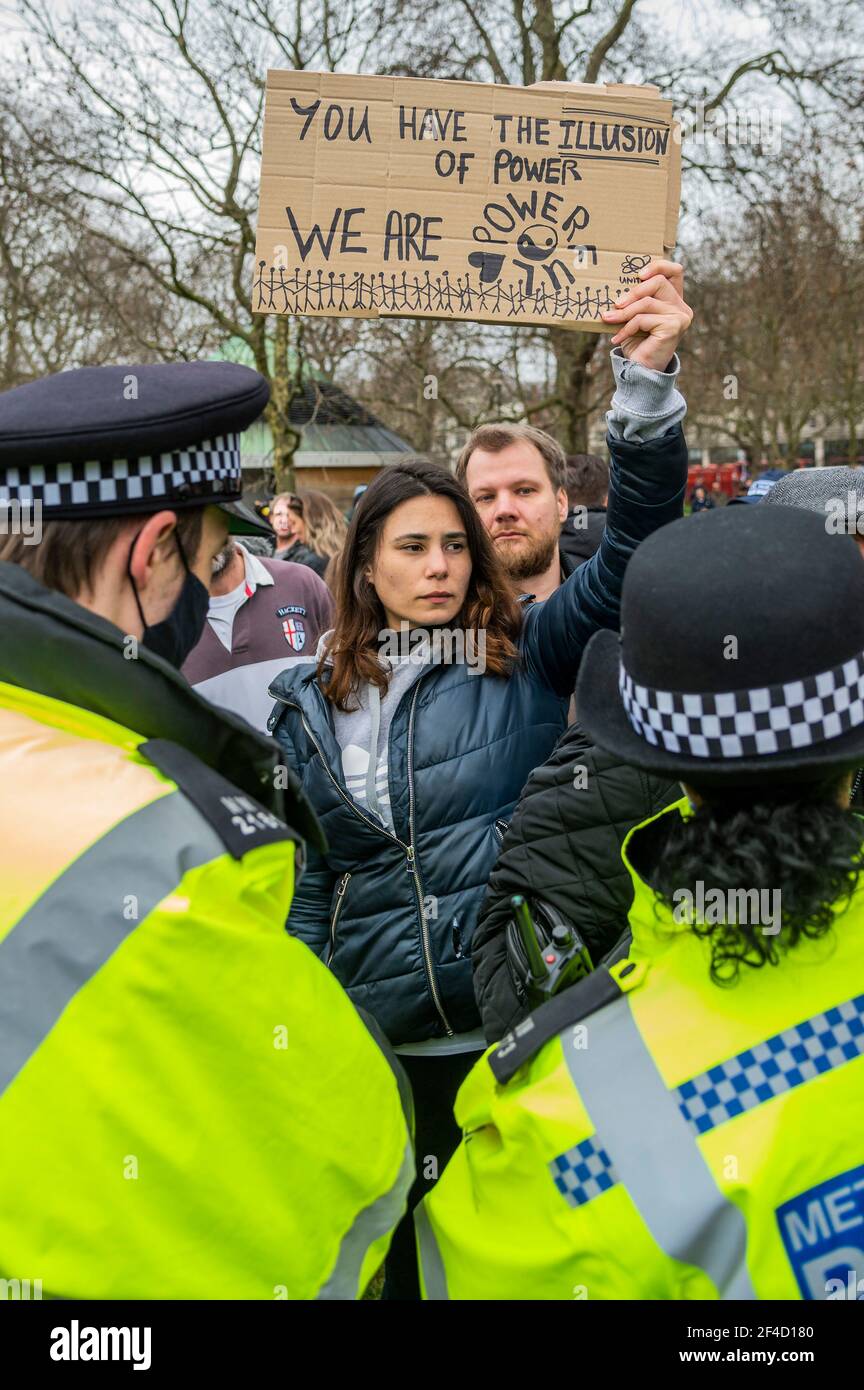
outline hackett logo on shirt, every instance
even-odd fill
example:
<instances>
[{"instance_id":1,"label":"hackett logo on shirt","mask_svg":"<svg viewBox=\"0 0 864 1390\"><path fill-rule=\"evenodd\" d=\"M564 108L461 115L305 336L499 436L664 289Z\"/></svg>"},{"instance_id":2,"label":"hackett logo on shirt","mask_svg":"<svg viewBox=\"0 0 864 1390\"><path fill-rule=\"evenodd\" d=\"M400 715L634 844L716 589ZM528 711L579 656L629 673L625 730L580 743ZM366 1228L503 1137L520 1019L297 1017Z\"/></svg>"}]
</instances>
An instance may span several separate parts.
<instances>
[{"instance_id":1,"label":"hackett logo on shirt","mask_svg":"<svg viewBox=\"0 0 864 1390\"><path fill-rule=\"evenodd\" d=\"M299 617L290 615L306 615L306 607L299 605L287 605L277 609L277 616L282 619L282 629L286 640L295 651L301 651L306 644L306 627Z\"/></svg>"},{"instance_id":2,"label":"hackett logo on shirt","mask_svg":"<svg viewBox=\"0 0 864 1390\"><path fill-rule=\"evenodd\" d=\"M298 618L285 618L282 623L283 634L293 649L299 652L305 646L306 632L304 623Z\"/></svg>"}]
</instances>

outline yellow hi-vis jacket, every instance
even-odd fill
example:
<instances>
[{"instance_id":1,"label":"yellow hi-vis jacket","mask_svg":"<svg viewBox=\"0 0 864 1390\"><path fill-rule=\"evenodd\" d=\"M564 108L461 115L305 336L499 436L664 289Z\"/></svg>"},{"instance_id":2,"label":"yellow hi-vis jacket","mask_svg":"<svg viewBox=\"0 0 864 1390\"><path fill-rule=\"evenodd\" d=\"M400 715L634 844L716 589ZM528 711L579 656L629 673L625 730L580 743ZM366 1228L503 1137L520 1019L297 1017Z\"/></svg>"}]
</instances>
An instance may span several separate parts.
<instances>
[{"instance_id":1,"label":"yellow hi-vis jacket","mask_svg":"<svg viewBox=\"0 0 864 1390\"><path fill-rule=\"evenodd\" d=\"M628 854L643 825L629 835L623 854L634 880L633 943L628 960L592 976L545 1005L479 1061L462 1085L455 1108L464 1141L416 1217L424 1293L428 1299L826 1299L864 1296L864 886L822 940L799 942L775 967L743 968L734 988L718 988L709 978L709 947L655 904L655 895L635 873ZM685 802L660 814L679 815Z\"/></svg>"},{"instance_id":2,"label":"yellow hi-vis jacket","mask_svg":"<svg viewBox=\"0 0 864 1390\"><path fill-rule=\"evenodd\" d=\"M380 1264L405 1205L414 1167L396 1074L336 980L284 927L293 892L296 843L279 819L171 742L147 743L129 728L74 705L0 681L0 1277L67 1299L356 1298ZM153 760L190 775L188 792Z\"/></svg>"}]
</instances>

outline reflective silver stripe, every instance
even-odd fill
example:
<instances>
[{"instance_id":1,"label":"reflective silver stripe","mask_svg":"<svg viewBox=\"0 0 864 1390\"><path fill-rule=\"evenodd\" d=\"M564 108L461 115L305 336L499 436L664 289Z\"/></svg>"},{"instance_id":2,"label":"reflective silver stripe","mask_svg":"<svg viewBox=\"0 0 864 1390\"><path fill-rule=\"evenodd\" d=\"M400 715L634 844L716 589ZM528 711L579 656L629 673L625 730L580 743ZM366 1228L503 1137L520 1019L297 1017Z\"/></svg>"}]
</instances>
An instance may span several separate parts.
<instances>
[{"instance_id":1,"label":"reflective silver stripe","mask_svg":"<svg viewBox=\"0 0 864 1390\"><path fill-rule=\"evenodd\" d=\"M359 1287L363 1263L370 1246L377 1240L395 1228L405 1211L409 1192L415 1177L415 1160L410 1140L406 1146L399 1172L393 1186L370 1205L359 1212L342 1242L333 1272L316 1297L320 1301L356 1300L363 1291Z\"/></svg>"},{"instance_id":2,"label":"reflective silver stripe","mask_svg":"<svg viewBox=\"0 0 864 1390\"><path fill-rule=\"evenodd\" d=\"M87 850L43 893L0 943L0 1092L6 1089L53 1028L70 1001L189 870L225 854L223 843L183 794L176 791L163 796L128 817Z\"/></svg>"},{"instance_id":3,"label":"reflective silver stripe","mask_svg":"<svg viewBox=\"0 0 864 1390\"><path fill-rule=\"evenodd\" d=\"M449 1301L446 1274L440 1251L429 1218L424 1200L415 1209L413 1214L418 1244L419 1257L425 1289L425 1296L427 1301Z\"/></svg>"},{"instance_id":4,"label":"reflective silver stripe","mask_svg":"<svg viewBox=\"0 0 864 1390\"><path fill-rule=\"evenodd\" d=\"M743 1213L721 1192L676 1101L675 1094L667 1088L640 1033L626 997L595 1014L588 1022L588 1047L574 1047L572 1028L560 1034L567 1067L596 1128L597 1135L655 1240L669 1257L704 1270L726 1300L751 1300L756 1298L746 1266L747 1231Z\"/></svg>"}]
</instances>

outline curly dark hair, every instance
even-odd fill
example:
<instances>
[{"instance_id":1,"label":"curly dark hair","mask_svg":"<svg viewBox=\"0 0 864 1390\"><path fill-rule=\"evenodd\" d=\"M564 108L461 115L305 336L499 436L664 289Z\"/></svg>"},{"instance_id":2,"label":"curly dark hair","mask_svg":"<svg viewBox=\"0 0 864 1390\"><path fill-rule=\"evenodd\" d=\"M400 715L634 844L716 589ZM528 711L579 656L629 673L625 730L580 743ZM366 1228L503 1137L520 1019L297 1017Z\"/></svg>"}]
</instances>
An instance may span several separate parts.
<instances>
[{"instance_id":1,"label":"curly dark hair","mask_svg":"<svg viewBox=\"0 0 864 1390\"><path fill-rule=\"evenodd\" d=\"M856 889L864 864L864 826L858 816L839 802L847 776L834 774L824 781L775 787L765 784L756 792L738 787L726 792L691 785L702 801L690 818L663 817L667 830L655 853L649 880L661 904L677 907L683 887L694 893L700 881L706 893L715 888L724 893L759 892L780 892L781 928L779 934L766 934L759 923L694 921L691 926L694 935L711 943L711 978L717 985L734 985L744 964L754 968L778 964L783 955L803 938L814 940L829 933L838 910L844 910Z\"/></svg>"}]
</instances>

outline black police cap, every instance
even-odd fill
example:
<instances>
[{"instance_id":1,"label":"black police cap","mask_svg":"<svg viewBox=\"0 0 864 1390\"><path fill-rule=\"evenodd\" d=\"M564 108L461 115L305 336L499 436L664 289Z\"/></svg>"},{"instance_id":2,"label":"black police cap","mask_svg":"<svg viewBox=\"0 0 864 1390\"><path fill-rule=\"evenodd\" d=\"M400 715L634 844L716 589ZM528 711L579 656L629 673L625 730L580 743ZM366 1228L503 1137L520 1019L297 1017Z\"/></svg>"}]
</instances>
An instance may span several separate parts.
<instances>
[{"instance_id":1,"label":"black police cap","mask_svg":"<svg viewBox=\"0 0 864 1390\"><path fill-rule=\"evenodd\" d=\"M243 513L239 434L260 416L270 396L265 377L247 367L233 363L206 361L189 363L127 365L83 368L63 372L0 394L0 506L18 503L32 508L38 502L44 520L109 516L223 503L234 516L233 530L269 530Z\"/></svg>"}]
</instances>

